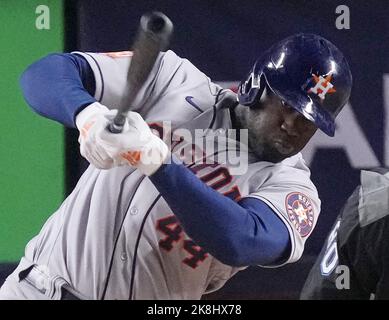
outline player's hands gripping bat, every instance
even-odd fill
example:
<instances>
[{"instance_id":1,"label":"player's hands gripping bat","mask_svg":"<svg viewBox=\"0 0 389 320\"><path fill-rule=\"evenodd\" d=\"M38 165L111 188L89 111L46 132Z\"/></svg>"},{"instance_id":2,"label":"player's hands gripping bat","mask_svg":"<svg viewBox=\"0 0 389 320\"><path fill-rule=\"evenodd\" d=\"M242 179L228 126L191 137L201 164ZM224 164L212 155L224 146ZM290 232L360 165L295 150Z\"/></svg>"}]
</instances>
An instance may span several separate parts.
<instances>
[{"instance_id":1,"label":"player's hands gripping bat","mask_svg":"<svg viewBox=\"0 0 389 320\"><path fill-rule=\"evenodd\" d=\"M168 18L162 14L156 12L142 16L139 31L133 50L134 50L128 74L129 90L122 97L120 105L127 107L117 110L110 110L102 104L96 102L81 111L76 118L76 124L80 131L80 153L94 166L101 169L107 169L117 166L128 164L135 166L143 173L149 175L157 169L166 157L168 152L167 147L163 141L153 135L141 116L129 111L131 105L140 89L146 80L153 66L160 51L166 48L172 32L172 24ZM139 160L142 154L142 161Z\"/></svg>"},{"instance_id":2,"label":"player's hands gripping bat","mask_svg":"<svg viewBox=\"0 0 389 320\"><path fill-rule=\"evenodd\" d=\"M153 134L151 130L140 114L135 112L130 111L127 113L122 133L113 134L106 129L108 122L113 119L116 114L116 110L110 110L105 106L95 101L92 105L88 106L88 110L82 111L76 120L77 127L81 128L79 140L80 144L80 152L91 164L100 169L109 169L117 166L128 165L136 167L142 174L151 175L160 167L167 157L169 153L168 146L157 135ZM92 114L87 113L92 112Z\"/></svg>"}]
</instances>

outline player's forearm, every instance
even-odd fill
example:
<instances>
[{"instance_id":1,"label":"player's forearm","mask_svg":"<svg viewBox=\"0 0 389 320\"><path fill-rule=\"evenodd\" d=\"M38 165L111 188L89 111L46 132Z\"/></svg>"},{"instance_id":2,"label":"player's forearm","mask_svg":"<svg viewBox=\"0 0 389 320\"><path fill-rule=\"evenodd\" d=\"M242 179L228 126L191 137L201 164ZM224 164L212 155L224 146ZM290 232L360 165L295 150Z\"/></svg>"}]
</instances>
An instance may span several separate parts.
<instances>
[{"instance_id":1,"label":"player's forearm","mask_svg":"<svg viewBox=\"0 0 389 320\"><path fill-rule=\"evenodd\" d=\"M36 62L29 66L22 75L20 79L20 83L25 99L34 111L48 118L55 120L68 126L74 127L74 123L75 115L84 107L96 101L91 94L93 90L94 83L93 74L85 60L78 56L70 54L51 54ZM91 93L84 88L87 87Z\"/></svg>"},{"instance_id":2,"label":"player's forearm","mask_svg":"<svg viewBox=\"0 0 389 320\"><path fill-rule=\"evenodd\" d=\"M169 164L163 166L150 178L169 205L182 224L186 232L194 241L208 252L226 264L238 266L262 264L261 265L271 264L288 257L289 252L289 235L286 227L271 209L264 203L258 199L246 198L237 203L217 192L205 184L186 168L182 165L174 164Z\"/></svg>"}]
</instances>

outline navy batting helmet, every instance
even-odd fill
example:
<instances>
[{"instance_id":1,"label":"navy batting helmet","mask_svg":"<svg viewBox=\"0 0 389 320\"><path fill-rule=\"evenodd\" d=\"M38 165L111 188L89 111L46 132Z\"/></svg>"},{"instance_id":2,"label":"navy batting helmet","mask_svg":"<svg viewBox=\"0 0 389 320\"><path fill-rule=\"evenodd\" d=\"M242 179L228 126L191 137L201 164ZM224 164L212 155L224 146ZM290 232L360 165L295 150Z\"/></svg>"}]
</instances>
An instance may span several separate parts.
<instances>
[{"instance_id":1,"label":"navy batting helmet","mask_svg":"<svg viewBox=\"0 0 389 320\"><path fill-rule=\"evenodd\" d=\"M239 86L238 98L240 105L253 106L261 97L266 86L283 101L303 115L329 136L334 136L335 128L335 118L349 99L352 85L352 77L348 63L340 50L327 40L320 36L312 34L298 34L287 38L274 45L259 58L254 65L249 75Z\"/></svg>"}]
</instances>

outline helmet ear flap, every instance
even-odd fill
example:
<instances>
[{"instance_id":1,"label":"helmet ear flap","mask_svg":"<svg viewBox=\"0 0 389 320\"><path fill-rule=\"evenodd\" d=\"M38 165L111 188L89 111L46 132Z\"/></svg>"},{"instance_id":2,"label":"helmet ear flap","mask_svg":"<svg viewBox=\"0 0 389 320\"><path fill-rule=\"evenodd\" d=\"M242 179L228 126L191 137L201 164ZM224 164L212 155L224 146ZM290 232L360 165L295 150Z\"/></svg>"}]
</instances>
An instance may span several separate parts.
<instances>
[{"instance_id":1,"label":"helmet ear flap","mask_svg":"<svg viewBox=\"0 0 389 320\"><path fill-rule=\"evenodd\" d=\"M267 97L272 94L272 90L271 89L267 83L264 73L260 77L259 81L258 88L256 95L252 103L252 104L249 105L250 108L259 108L262 103L266 98Z\"/></svg>"},{"instance_id":2,"label":"helmet ear flap","mask_svg":"<svg viewBox=\"0 0 389 320\"><path fill-rule=\"evenodd\" d=\"M238 98L240 104L251 107L255 105L260 101L267 86L267 82L263 73L257 75L253 70L249 75L246 81L242 82L239 87Z\"/></svg>"}]
</instances>

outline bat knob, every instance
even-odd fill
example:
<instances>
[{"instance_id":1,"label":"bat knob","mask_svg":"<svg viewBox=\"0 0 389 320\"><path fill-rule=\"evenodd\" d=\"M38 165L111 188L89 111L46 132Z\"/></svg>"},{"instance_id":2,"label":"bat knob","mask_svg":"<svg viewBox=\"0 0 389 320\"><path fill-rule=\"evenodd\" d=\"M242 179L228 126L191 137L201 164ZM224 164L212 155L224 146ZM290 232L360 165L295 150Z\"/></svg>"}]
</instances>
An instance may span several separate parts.
<instances>
[{"instance_id":1,"label":"bat knob","mask_svg":"<svg viewBox=\"0 0 389 320\"><path fill-rule=\"evenodd\" d=\"M173 28L173 25L170 19L164 14L162 12L154 11L155 12L148 13L142 16L141 19L141 25L144 30L155 34L170 34Z\"/></svg>"},{"instance_id":2,"label":"bat knob","mask_svg":"<svg viewBox=\"0 0 389 320\"><path fill-rule=\"evenodd\" d=\"M158 33L162 31L165 27L166 23L166 19L162 16L159 14L154 13L150 18L147 25L148 29L152 31L153 32Z\"/></svg>"}]
</instances>

